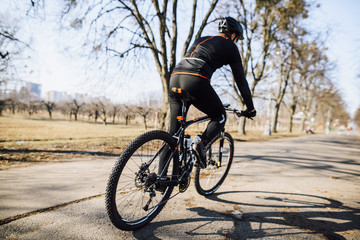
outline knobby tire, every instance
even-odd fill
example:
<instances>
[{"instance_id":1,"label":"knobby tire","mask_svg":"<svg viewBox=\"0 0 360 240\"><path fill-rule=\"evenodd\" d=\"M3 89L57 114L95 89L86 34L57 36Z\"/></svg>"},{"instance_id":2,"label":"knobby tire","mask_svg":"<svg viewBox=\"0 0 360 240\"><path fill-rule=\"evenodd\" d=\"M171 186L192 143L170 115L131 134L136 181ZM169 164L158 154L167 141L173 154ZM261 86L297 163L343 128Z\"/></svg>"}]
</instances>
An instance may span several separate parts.
<instances>
[{"instance_id":1,"label":"knobby tire","mask_svg":"<svg viewBox=\"0 0 360 240\"><path fill-rule=\"evenodd\" d=\"M195 172L194 180L196 189L200 195L207 196L213 194L221 185L224 181L230 169L233 160L234 148L234 141L229 133L225 132L223 135L221 134L214 138L206 147L207 151L206 156L208 162L208 166L204 169L198 167ZM223 145L221 149L220 144L223 139Z\"/></svg>"},{"instance_id":2,"label":"knobby tire","mask_svg":"<svg viewBox=\"0 0 360 240\"><path fill-rule=\"evenodd\" d=\"M162 144L166 144L167 153L174 150L176 146L176 141L171 135L163 131L155 130L143 134L134 139L122 153L119 157L111 173L109 178L105 197L107 213L112 223L118 228L122 230L136 230L148 224L153 218L157 216L164 206L171 195L174 186L167 186L165 192L155 191L155 197L150 197L150 188L146 185L150 178L151 174L158 174L158 166L161 153L155 158L146 171L139 170L142 163L148 162L155 156L157 151L161 148ZM170 163L167 174L172 179L176 179L178 168L178 155L176 150ZM143 210L147 202L150 202L148 209Z\"/></svg>"}]
</instances>

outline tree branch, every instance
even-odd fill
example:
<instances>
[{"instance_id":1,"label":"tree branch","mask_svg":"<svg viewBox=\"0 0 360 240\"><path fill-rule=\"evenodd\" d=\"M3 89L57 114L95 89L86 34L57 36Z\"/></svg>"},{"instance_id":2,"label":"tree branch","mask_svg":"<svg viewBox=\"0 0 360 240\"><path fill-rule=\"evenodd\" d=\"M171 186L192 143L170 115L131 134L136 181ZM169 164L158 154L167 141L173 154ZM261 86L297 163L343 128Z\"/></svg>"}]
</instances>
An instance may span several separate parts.
<instances>
[{"instance_id":1,"label":"tree branch","mask_svg":"<svg viewBox=\"0 0 360 240\"><path fill-rule=\"evenodd\" d=\"M197 0L194 0L193 3L192 11L191 24L188 35L184 44L182 53L181 57L185 56L187 50L189 46L194 33L195 20L196 16Z\"/></svg>"},{"instance_id":2,"label":"tree branch","mask_svg":"<svg viewBox=\"0 0 360 240\"><path fill-rule=\"evenodd\" d=\"M218 0L213 0L211 5L204 19L203 20L201 25L195 37L195 39L199 38L201 35L204 29L207 24L207 22L211 14L215 8L218 2Z\"/></svg>"},{"instance_id":3,"label":"tree branch","mask_svg":"<svg viewBox=\"0 0 360 240\"><path fill-rule=\"evenodd\" d=\"M177 6L178 0L173 0L172 17L172 23L173 33L170 42L170 57L171 55L170 63L170 67L169 71L172 72L172 71L175 67L176 62L176 58L177 40L177 35L178 37L177 28Z\"/></svg>"}]
</instances>

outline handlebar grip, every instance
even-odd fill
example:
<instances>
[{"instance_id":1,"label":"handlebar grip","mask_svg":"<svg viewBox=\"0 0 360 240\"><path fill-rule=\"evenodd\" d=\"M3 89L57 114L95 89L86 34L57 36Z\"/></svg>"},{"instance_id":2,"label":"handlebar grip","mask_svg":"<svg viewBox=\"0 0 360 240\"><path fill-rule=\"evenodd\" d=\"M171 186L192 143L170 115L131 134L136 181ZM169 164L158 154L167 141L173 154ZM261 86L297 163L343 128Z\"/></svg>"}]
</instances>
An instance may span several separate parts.
<instances>
[{"instance_id":1,"label":"handlebar grip","mask_svg":"<svg viewBox=\"0 0 360 240\"><path fill-rule=\"evenodd\" d=\"M249 116L248 115L246 112L247 111L241 111L243 110L240 111L236 109L233 109L229 108L226 104L226 107L224 104L225 110L235 113L237 116L238 117L245 117L250 119L253 120L253 118Z\"/></svg>"},{"instance_id":2,"label":"handlebar grip","mask_svg":"<svg viewBox=\"0 0 360 240\"><path fill-rule=\"evenodd\" d=\"M237 111L235 112L238 117L244 116L244 112L242 111Z\"/></svg>"},{"instance_id":3,"label":"handlebar grip","mask_svg":"<svg viewBox=\"0 0 360 240\"><path fill-rule=\"evenodd\" d=\"M253 120L253 118L247 115L246 112L247 111L236 111L236 115L239 117L243 117L242 116L250 119Z\"/></svg>"}]
</instances>

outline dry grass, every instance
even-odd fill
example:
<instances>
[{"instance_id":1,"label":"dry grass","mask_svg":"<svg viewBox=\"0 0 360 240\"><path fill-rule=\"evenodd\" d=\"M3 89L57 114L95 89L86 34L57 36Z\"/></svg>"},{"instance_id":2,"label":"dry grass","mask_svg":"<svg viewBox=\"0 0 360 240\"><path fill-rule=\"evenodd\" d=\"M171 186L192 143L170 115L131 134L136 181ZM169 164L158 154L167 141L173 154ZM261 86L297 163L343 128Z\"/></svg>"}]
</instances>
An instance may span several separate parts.
<instances>
[{"instance_id":1,"label":"dry grass","mask_svg":"<svg viewBox=\"0 0 360 240\"><path fill-rule=\"evenodd\" d=\"M53 120L0 117L0 170L20 166L27 166L40 163L71 160L75 158L83 158L114 157L118 156L131 140L145 131L142 124L135 124L127 126L123 124L111 124L105 125L79 121L69 121L57 119ZM280 137L295 136L294 134L279 133L270 137L262 135L262 132L255 132L249 131L247 136L238 136L236 132L231 132L235 141L262 141ZM191 127L188 132L193 136L199 133L199 129ZM201 129L207 126L199 126Z\"/></svg>"},{"instance_id":2,"label":"dry grass","mask_svg":"<svg viewBox=\"0 0 360 240\"><path fill-rule=\"evenodd\" d=\"M119 137L133 137L143 132L142 126L138 125L127 126L123 125L113 125L109 124L107 125L85 122L81 122L58 120L42 120L22 119L2 117L0 120L0 142L29 141L37 141L66 139L69 140L77 139L96 138Z\"/></svg>"},{"instance_id":3,"label":"dry grass","mask_svg":"<svg viewBox=\"0 0 360 240\"><path fill-rule=\"evenodd\" d=\"M36 120L16 118L0 117L0 169L4 169L19 166L26 166L42 162L70 160L75 158L104 156L102 157L114 157L118 155L134 137L144 132L143 126L137 125L128 126L122 125L107 125L84 122L80 122L57 120Z\"/></svg>"}]
</instances>

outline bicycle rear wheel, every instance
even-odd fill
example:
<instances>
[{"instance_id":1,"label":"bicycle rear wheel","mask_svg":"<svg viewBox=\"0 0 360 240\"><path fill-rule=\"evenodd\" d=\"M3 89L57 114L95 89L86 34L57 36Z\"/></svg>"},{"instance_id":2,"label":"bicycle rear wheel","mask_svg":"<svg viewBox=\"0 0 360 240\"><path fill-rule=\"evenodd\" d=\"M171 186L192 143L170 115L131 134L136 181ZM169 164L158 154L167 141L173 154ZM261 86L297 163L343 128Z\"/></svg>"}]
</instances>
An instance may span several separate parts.
<instances>
[{"instance_id":1,"label":"bicycle rear wheel","mask_svg":"<svg viewBox=\"0 0 360 240\"><path fill-rule=\"evenodd\" d=\"M134 139L119 157L110 175L106 191L106 208L109 218L116 227L123 230L136 230L148 224L162 209L172 193L174 186L163 186L158 189L159 173L159 162L160 156L169 158L171 152L175 152L167 167L166 177L170 180L177 180L178 162L178 154L175 150L176 142L171 135L163 131L150 131Z\"/></svg>"},{"instance_id":2,"label":"bicycle rear wheel","mask_svg":"<svg viewBox=\"0 0 360 240\"><path fill-rule=\"evenodd\" d=\"M194 176L195 186L198 193L205 196L213 194L221 185L224 181L228 173L232 163L234 150L234 145L232 137L229 133L224 133L223 135L221 134L214 138L206 147L207 151L206 153L206 157L208 164L207 168L203 169L197 168Z\"/></svg>"}]
</instances>

